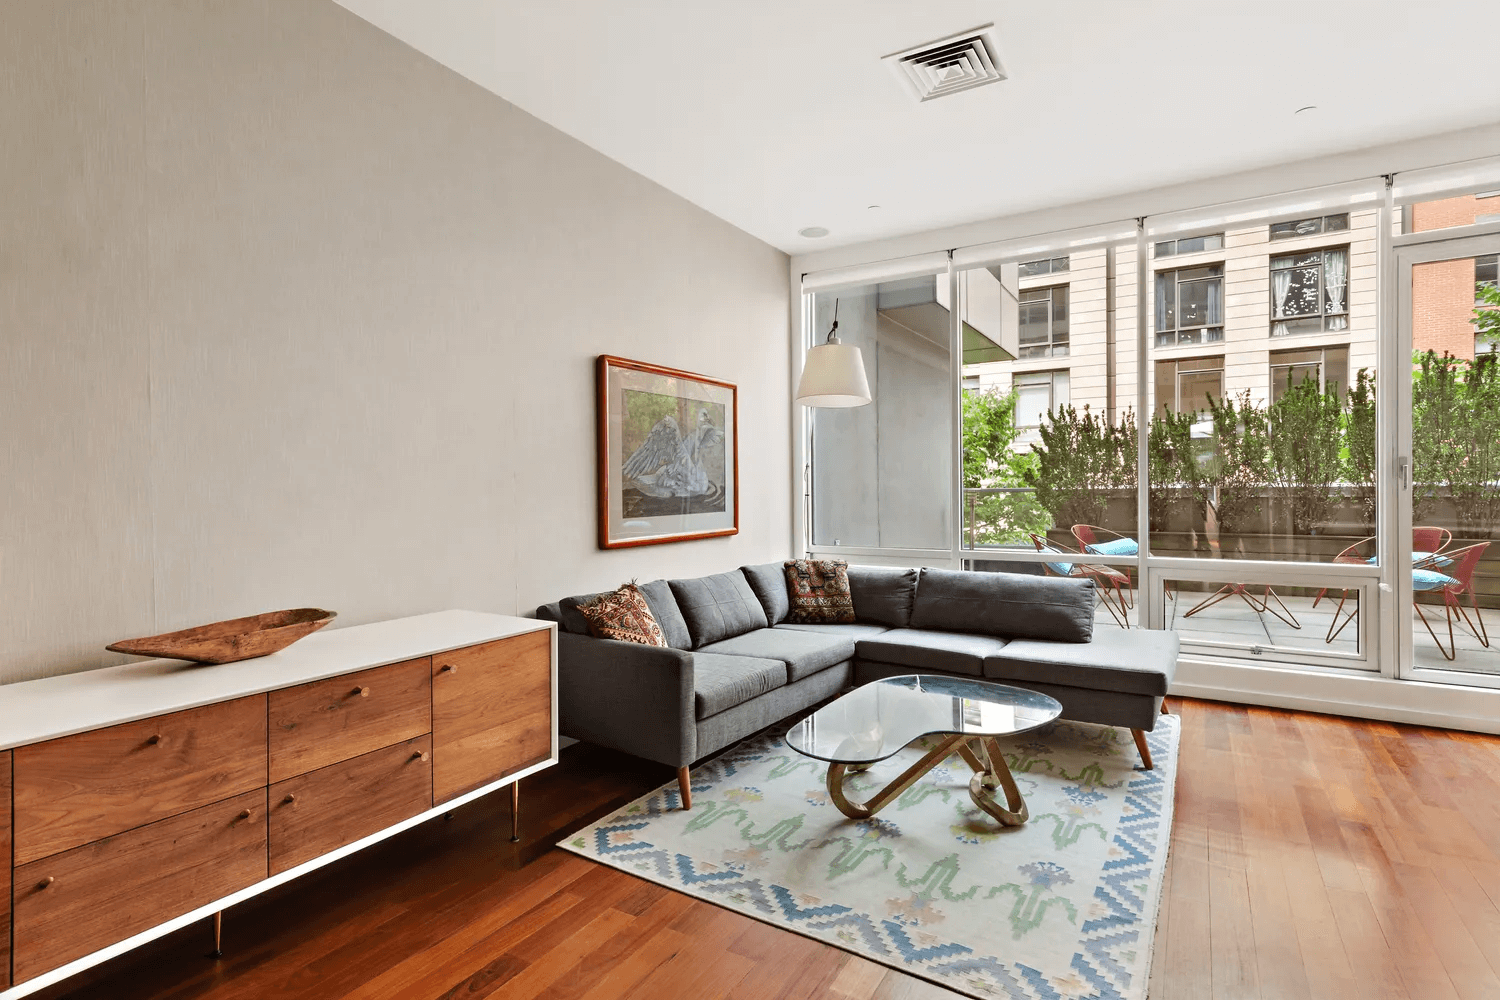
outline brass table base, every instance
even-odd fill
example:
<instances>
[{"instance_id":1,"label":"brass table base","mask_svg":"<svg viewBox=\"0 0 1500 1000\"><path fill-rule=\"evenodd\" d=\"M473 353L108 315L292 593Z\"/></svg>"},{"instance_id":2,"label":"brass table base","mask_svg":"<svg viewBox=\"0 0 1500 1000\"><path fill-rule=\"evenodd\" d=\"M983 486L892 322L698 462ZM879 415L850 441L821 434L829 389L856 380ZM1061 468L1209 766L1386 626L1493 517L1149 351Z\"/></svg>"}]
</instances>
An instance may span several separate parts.
<instances>
[{"instance_id":1,"label":"brass table base","mask_svg":"<svg viewBox=\"0 0 1500 1000\"><path fill-rule=\"evenodd\" d=\"M843 783L845 775L866 770L872 765L831 763L827 773L827 788L834 805L845 815L856 820L873 816L928 772L956 751L975 772L969 783L969 796L976 806L1005 826L1020 826L1028 820L1029 812L995 738L956 734L943 737L937 745L899 776L863 803L852 801L844 794ZM1004 790L1005 806L996 801L996 790Z\"/></svg>"}]
</instances>

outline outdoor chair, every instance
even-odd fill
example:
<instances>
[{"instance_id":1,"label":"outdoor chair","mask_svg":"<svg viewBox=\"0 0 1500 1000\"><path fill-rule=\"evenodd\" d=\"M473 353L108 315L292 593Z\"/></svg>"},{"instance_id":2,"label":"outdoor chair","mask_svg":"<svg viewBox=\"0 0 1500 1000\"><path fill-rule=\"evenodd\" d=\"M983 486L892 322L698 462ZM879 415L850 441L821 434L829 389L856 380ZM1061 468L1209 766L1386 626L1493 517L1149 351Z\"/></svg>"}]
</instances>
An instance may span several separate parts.
<instances>
[{"instance_id":1,"label":"outdoor chair","mask_svg":"<svg viewBox=\"0 0 1500 1000\"><path fill-rule=\"evenodd\" d=\"M1139 554L1139 545L1136 539L1102 527L1086 524L1074 524L1070 530L1078 544L1081 552L1098 555L1113 556L1135 556ZM1129 607L1133 607L1133 593ZM1169 587L1166 592L1170 598L1171 592Z\"/></svg>"},{"instance_id":2,"label":"outdoor chair","mask_svg":"<svg viewBox=\"0 0 1500 1000\"><path fill-rule=\"evenodd\" d=\"M1481 542L1441 553L1446 562L1442 569L1413 566L1414 609L1446 659L1452 662L1456 657L1456 643L1453 627L1456 613L1484 648L1490 647L1487 632L1477 601L1473 579L1480 559L1490 543ZM1442 594L1450 641L1446 649L1416 600L1417 594ZM1470 621L1461 601L1463 595L1468 595L1470 605L1474 611L1474 620Z\"/></svg>"},{"instance_id":3,"label":"outdoor chair","mask_svg":"<svg viewBox=\"0 0 1500 1000\"><path fill-rule=\"evenodd\" d=\"M1129 629L1128 612L1133 605L1133 598L1129 598L1131 583L1129 575L1111 567L1059 560L1043 562L1044 571L1050 575L1074 578L1087 578L1093 580L1100 600L1120 627ZM1059 547L1044 537L1034 533L1029 534L1038 552L1069 556L1075 554Z\"/></svg>"},{"instance_id":4,"label":"outdoor chair","mask_svg":"<svg viewBox=\"0 0 1500 1000\"><path fill-rule=\"evenodd\" d=\"M1444 551L1453 537L1447 528L1428 526L1419 526L1412 529L1412 564L1414 569L1435 569L1451 564L1451 554ZM1376 556L1368 550L1376 542L1376 535L1359 540L1342 550L1332 561L1336 564L1372 564ZM1347 588L1341 592L1340 601L1325 637L1325 643L1331 643L1358 614L1358 606L1343 616L1343 610L1350 592ZM1315 608L1327 593L1329 588L1322 588L1311 605Z\"/></svg>"}]
</instances>

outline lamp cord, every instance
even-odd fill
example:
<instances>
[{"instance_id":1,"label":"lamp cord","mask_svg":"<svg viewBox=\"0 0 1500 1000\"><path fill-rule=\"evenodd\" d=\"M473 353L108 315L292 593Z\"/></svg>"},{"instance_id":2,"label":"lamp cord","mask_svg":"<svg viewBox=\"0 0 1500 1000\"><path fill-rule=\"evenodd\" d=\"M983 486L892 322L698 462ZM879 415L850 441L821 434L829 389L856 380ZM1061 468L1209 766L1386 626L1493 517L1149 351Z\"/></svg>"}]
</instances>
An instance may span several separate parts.
<instances>
[{"instance_id":1,"label":"lamp cord","mask_svg":"<svg viewBox=\"0 0 1500 1000\"><path fill-rule=\"evenodd\" d=\"M839 343L836 333L838 326L838 318L839 298L835 299L835 313L831 327L826 339L825 344Z\"/></svg>"}]
</instances>

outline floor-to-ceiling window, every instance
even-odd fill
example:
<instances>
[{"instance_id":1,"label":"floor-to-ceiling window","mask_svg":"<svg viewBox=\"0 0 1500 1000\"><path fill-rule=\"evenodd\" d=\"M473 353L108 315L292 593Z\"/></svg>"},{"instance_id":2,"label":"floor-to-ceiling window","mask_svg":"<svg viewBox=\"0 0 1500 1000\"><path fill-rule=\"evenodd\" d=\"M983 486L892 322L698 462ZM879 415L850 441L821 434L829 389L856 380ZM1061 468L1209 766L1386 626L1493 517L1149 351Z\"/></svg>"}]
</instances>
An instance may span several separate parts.
<instances>
[{"instance_id":1,"label":"floor-to-ceiling window","mask_svg":"<svg viewBox=\"0 0 1500 1000\"><path fill-rule=\"evenodd\" d=\"M813 415L814 550L900 556L896 548L920 549L926 565L1090 576L1100 590L1124 588L1124 600L1099 612L1100 625L1176 628L1189 655L1350 670L1499 677L1500 568L1500 433L1488 427L1500 415L1500 312L1500 238L1416 254L1412 247L1500 230L1500 189L1391 195L1380 177L1365 182L1069 233L952 251L948 268L907 288L907 277L866 285L883 315L909 294L946 330L945 376L925 384L942 405L910 407L913 383L898 375L889 389L910 412L868 414L864 442L890 457L877 478L952 512L898 543L892 506L836 523L829 504L862 489L832 433L848 415ZM819 290L808 309L826 329L832 291ZM1406 298L1398 309L1392 284L1399 253ZM880 436L898 418L904 425L888 444Z\"/></svg>"}]
</instances>

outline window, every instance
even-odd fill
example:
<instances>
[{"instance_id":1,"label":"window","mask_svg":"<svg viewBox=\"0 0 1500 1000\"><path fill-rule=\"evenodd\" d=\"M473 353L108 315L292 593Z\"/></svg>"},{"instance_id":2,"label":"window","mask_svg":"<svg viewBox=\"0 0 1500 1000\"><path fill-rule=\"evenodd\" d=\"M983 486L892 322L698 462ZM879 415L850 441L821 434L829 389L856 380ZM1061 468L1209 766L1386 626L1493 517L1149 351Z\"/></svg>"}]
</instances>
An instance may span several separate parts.
<instances>
[{"instance_id":1,"label":"window","mask_svg":"<svg viewBox=\"0 0 1500 1000\"><path fill-rule=\"evenodd\" d=\"M1070 271L1070 258L1066 256L1059 257L1023 262L1019 266L1019 277L1023 278Z\"/></svg>"},{"instance_id":2,"label":"window","mask_svg":"<svg viewBox=\"0 0 1500 1000\"><path fill-rule=\"evenodd\" d=\"M1223 341L1223 264L1216 264L1202 267L1156 272L1156 343L1158 347Z\"/></svg>"},{"instance_id":3,"label":"window","mask_svg":"<svg viewBox=\"0 0 1500 1000\"><path fill-rule=\"evenodd\" d=\"M962 377L962 388L966 391L979 391L982 389L981 380L979 375L969 375L967 374Z\"/></svg>"},{"instance_id":4,"label":"window","mask_svg":"<svg viewBox=\"0 0 1500 1000\"><path fill-rule=\"evenodd\" d=\"M1156 410L1158 414L1166 413L1203 412L1209 408L1210 399L1222 399L1224 394L1224 360L1222 356L1156 361L1155 370L1156 394Z\"/></svg>"},{"instance_id":5,"label":"window","mask_svg":"<svg viewBox=\"0 0 1500 1000\"><path fill-rule=\"evenodd\" d=\"M1017 399L1016 421L1017 427L1036 427L1041 425L1044 416L1069 403L1069 372L1065 370L1019 373L1013 377L1013 385Z\"/></svg>"},{"instance_id":6,"label":"window","mask_svg":"<svg viewBox=\"0 0 1500 1000\"><path fill-rule=\"evenodd\" d=\"M1154 246L1154 254L1157 258L1188 253L1222 250L1224 246L1224 233L1213 234L1189 238L1182 238L1157 242Z\"/></svg>"},{"instance_id":7,"label":"window","mask_svg":"<svg viewBox=\"0 0 1500 1000\"><path fill-rule=\"evenodd\" d=\"M1271 308L1273 319L1271 334L1275 336L1329 331L1336 332L1348 329L1348 272L1349 250L1345 247L1271 257Z\"/></svg>"},{"instance_id":8,"label":"window","mask_svg":"<svg viewBox=\"0 0 1500 1000\"><path fill-rule=\"evenodd\" d=\"M1308 379L1316 381L1322 391L1342 393L1348 388L1348 346L1339 346L1304 350L1274 351L1270 353L1271 402L1279 401L1289 388Z\"/></svg>"},{"instance_id":9,"label":"window","mask_svg":"<svg viewBox=\"0 0 1500 1000\"><path fill-rule=\"evenodd\" d=\"M1483 287L1497 287L1500 283L1500 255L1490 255L1478 256L1474 258L1476 292Z\"/></svg>"},{"instance_id":10,"label":"window","mask_svg":"<svg viewBox=\"0 0 1500 1000\"><path fill-rule=\"evenodd\" d=\"M1067 356L1069 328L1068 303L1068 285L1026 290L1019 293L1019 357L1026 358Z\"/></svg>"},{"instance_id":11,"label":"window","mask_svg":"<svg viewBox=\"0 0 1500 1000\"><path fill-rule=\"evenodd\" d=\"M1349 213L1294 220L1270 225L1269 234L1271 241L1298 238L1324 233L1349 230Z\"/></svg>"}]
</instances>

